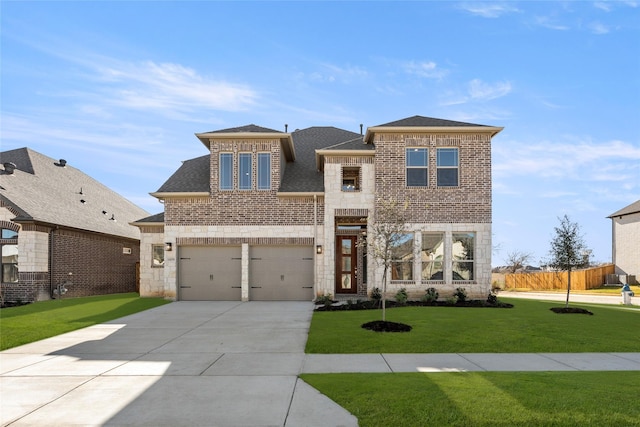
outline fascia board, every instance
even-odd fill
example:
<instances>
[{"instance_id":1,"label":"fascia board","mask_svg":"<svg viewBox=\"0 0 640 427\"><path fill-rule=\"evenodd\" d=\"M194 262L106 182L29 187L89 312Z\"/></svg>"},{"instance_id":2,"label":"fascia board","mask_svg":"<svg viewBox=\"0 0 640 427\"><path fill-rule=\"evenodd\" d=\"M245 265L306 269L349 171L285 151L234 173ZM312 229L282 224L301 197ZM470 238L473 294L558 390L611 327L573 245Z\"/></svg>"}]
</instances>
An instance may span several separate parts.
<instances>
[{"instance_id":1,"label":"fascia board","mask_svg":"<svg viewBox=\"0 0 640 427\"><path fill-rule=\"evenodd\" d=\"M198 197L209 197L211 193L207 192L152 192L154 193L149 193L151 196L159 199L172 198Z\"/></svg>"},{"instance_id":2,"label":"fascia board","mask_svg":"<svg viewBox=\"0 0 640 427\"><path fill-rule=\"evenodd\" d=\"M504 127L482 126L451 126L429 127L414 126L396 127L390 127L380 126L378 127L371 127L367 129L364 139L365 143L370 143L375 133L459 133L490 133L492 138L494 136L504 129Z\"/></svg>"}]
</instances>

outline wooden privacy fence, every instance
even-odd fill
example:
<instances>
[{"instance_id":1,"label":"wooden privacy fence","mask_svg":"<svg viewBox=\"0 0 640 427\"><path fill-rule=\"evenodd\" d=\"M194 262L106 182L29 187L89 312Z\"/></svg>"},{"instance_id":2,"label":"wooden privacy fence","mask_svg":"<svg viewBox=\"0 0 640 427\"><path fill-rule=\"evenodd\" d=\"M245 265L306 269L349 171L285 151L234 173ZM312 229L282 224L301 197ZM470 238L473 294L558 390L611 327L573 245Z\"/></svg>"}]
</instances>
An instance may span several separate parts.
<instances>
[{"instance_id":1,"label":"wooden privacy fence","mask_svg":"<svg viewBox=\"0 0 640 427\"><path fill-rule=\"evenodd\" d=\"M517 288L535 290L555 290L566 289L568 279L566 270L562 272L539 272L525 273L505 274L505 288ZM614 274L615 270L614 264L609 264L603 266L592 268L571 271L571 289L576 290L585 290L604 286L607 274Z\"/></svg>"}]
</instances>

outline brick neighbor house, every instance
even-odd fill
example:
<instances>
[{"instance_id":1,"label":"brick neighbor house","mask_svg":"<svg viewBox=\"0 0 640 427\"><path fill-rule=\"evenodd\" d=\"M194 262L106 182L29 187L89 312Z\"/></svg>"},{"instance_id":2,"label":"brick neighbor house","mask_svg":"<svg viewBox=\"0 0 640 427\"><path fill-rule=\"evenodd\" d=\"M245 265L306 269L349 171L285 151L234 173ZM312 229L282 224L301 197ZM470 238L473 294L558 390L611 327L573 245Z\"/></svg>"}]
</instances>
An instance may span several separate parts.
<instances>
[{"instance_id":1,"label":"brick neighbor house","mask_svg":"<svg viewBox=\"0 0 640 427\"><path fill-rule=\"evenodd\" d=\"M21 148L0 152L0 164L4 165L0 173L0 218L2 262L2 296L6 302L22 301L27 302L55 297L58 284L70 281L65 297L73 297L136 291L136 269L139 258L139 229L128 223L149 214L63 160L55 160L28 148Z\"/></svg>"},{"instance_id":2,"label":"brick neighbor house","mask_svg":"<svg viewBox=\"0 0 640 427\"><path fill-rule=\"evenodd\" d=\"M636 284L640 277L640 199L608 216L612 221L612 261L615 265L616 274L627 277L622 279L625 283Z\"/></svg>"},{"instance_id":3,"label":"brick neighbor house","mask_svg":"<svg viewBox=\"0 0 640 427\"><path fill-rule=\"evenodd\" d=\"M404 287L415 296L423 295L427 287L439 288L441 296L451 295L457 287L465 288L470 297L485 298L491 289L491 138L503 128L416 116L362 130L358 133L331 127L317 127L283 132L253 125L196 134L209 153L187 161L152 195L164 202L164 212L132 223L141 228L141 294L183 300L311 300L323 294L352 299L365 299L373 288L381 286L382 269L367 255L368 249L362 242L370 235L377 207L389 200L398 201L407 217L407 232L395 249L394 262L389 275L389 295Z\"/></svg>"}]
</instances>

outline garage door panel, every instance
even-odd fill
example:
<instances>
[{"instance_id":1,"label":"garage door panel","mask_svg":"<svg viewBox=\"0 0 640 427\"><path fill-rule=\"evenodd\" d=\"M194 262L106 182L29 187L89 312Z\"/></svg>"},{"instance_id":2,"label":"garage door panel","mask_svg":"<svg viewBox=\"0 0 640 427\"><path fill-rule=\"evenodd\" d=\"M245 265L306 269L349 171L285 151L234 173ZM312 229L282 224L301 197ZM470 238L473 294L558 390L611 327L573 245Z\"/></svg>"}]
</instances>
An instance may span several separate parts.
<instances>
[{"instance_id":1,"label":"garage door panel","mask_svg":"<svg viewBox=\"0 0 640 427\"><path fill-rule=\"evenodd\" d=\"M313 247L277 246L257 246L251 248L249 281L250 279L250 300L309 300L313 299L314 261Z\"/></svg>"},{"instance_id":2,"label":"garage door panel","mask_svg":"<svg viewBox=\"0 0 640 427\"><path fill-rule=\"evenodd\" d=\"M241 299L241 247L179 247L179 288L181 300L231 300L236 301Z\"/></svg>"}]
</instances>

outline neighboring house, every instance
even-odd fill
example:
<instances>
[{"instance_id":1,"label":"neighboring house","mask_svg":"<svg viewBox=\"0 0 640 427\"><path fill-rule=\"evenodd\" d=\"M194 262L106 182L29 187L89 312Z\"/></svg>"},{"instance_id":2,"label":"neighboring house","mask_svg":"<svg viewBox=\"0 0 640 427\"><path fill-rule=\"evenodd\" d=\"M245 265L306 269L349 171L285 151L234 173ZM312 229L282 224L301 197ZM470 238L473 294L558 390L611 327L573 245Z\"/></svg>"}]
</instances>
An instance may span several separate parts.
<instances>
[{"instance_id":1,"label":"neighboring house","mask_svg":"<svg viewBox=\"0 0 640 427\"><path fill-rule=\"evenodd\" d=\"M139 260L139 229L128 224L133 220L148 215L145 211L72 166L64 160L55 160L28 148L0 152L0 163L4 167L0 172L0 216L2 263L2 295L5 301L33 301L56 297L57 285L68 281L66 297L72 297L136 291L136 266Z\"/></svg>"},{"instance_id":2,"label":"neighboring house","mask_svg":"<svg viewBox=\"0 0 640 427\"><path fill-rule=\"evenodd\" d=\"M378 206L388 200L398 201L407 219L407 232L395 249L394 262L389 273L389 295L402 288L421 296L428 287L437 287L442 295L453 294L456 287L464 287L471 297L485 298L491 290L491 138L503 128L416 116L354 132L328 127L313 127L286 133L253 125L195 134L210 153L187 161L152 195L164 202L164 213L132 223L141 228L141 294L183 300L311 300L322 293L355 300L367 298L373 288L381 286L382 269L368 255L365 243Z\"/></svg>"},{"instance_id":3,"label":"neighboring house","mask_svg":"<svg viewBox=\"0 0 640 427\"><path fill-rule=\"evenodd\" d=\"M640 278L640 200L639 200L608 216L612 221L612 261L615 265L617 275L635 276L636 280Z\"/></svg>"}]
</instances>

